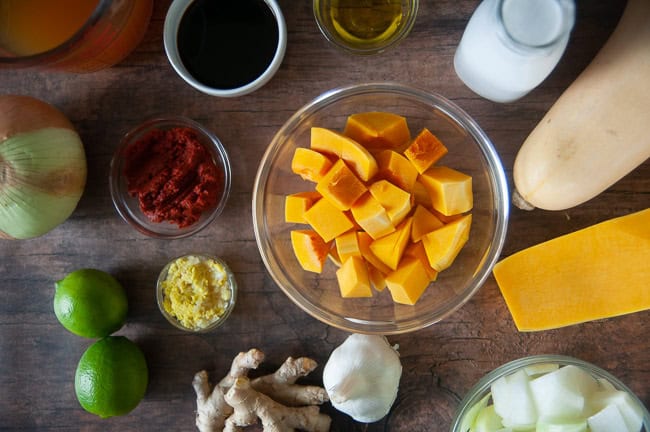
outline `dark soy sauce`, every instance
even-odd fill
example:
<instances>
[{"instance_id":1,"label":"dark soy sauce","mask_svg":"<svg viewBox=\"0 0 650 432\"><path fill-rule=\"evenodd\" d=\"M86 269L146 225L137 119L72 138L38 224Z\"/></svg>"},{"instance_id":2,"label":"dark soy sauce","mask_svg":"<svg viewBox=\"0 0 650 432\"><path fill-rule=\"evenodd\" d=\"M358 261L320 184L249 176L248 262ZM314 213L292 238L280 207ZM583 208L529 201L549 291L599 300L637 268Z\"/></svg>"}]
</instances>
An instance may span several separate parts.
<instances>
[{"instance_id":1,"label":"dark soy sauce","mask_svg":"<svg viewBox=\"0 0 650 432\"><path fill-rule=\"evenodd\" d=\"M181 19L177 39L180 57L187 71L204 85L219 89L231 89L243 86L257 79L268 67L272 61L278 45L278 26L272 11L263 0L196 0L190 5Z\"/></svg>"}]
</instances>

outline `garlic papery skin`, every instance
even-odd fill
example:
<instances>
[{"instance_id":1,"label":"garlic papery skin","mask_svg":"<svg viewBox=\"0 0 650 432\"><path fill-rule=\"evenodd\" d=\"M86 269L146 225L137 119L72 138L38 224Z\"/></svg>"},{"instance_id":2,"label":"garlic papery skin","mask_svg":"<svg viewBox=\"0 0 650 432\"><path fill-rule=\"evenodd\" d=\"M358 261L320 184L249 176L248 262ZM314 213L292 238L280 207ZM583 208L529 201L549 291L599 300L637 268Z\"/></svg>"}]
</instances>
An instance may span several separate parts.
<instances>
[{"instance_id":1,"label":"garlic papery skin","mask_svg":"<svg viewBox=\"0 0 650 432\"><path fill-rule=\"evenodd\" d=\"M365 423L375 422L387 415L397 396L402 370L398 352L390 345L385 337L373 335L352 334L338 347L333 351L324 368L323 375L323 383L334 408L351 416L354 420Z\"/></svg>"}]
</instances>

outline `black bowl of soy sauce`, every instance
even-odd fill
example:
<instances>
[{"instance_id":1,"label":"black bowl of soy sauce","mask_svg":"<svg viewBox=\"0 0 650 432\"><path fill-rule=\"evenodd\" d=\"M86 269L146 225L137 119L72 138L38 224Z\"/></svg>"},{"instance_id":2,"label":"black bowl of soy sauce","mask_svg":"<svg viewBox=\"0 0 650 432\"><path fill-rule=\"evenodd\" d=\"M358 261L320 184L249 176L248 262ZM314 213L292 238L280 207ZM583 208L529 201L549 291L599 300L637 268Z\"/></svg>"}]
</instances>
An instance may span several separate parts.
<instances>
[{"instance_id":1,"label":"black bowl of soy sauce","mask_svg":"<svg viewBox=\"0 0 650 432\"><path fill-rule=\"evenodd\" d=\"M188 83L199 90L212 95L228 97L244 95L258 89L269 81L281 64L286 46L286 27L282 13L275 0L174 0L169 8L165 22L164 39L166 53L174 69Z\"/></svg>"}]
</instances>

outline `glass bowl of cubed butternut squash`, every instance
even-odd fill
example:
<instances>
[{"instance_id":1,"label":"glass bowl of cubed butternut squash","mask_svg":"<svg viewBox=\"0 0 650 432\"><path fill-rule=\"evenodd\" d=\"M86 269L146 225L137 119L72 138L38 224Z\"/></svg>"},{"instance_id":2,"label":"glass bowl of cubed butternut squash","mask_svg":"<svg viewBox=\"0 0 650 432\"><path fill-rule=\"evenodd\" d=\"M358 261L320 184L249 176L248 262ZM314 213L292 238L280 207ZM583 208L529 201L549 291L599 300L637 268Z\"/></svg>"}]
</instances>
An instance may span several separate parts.
<instances>
[{"instance_id":1,"label":"glass bowl of cubed butternut squash","mask_svg":"<svg viewBox=\"0 0 650 432\"><path fill-rule=\"evenodd\" d=\"M489 276L505 241L509 208L509 196L504 171L498 155L489 139L476 122L458 106L441 95L398 83L366 83L330 90L300 108L277 132L262 158L256 177L253 198L253 217L255 236L262 259L273 280L294 303L320 321L346 331L370 334L395 334L418 330L444 319L468 301Z\"/></svg>"}]
</instances>

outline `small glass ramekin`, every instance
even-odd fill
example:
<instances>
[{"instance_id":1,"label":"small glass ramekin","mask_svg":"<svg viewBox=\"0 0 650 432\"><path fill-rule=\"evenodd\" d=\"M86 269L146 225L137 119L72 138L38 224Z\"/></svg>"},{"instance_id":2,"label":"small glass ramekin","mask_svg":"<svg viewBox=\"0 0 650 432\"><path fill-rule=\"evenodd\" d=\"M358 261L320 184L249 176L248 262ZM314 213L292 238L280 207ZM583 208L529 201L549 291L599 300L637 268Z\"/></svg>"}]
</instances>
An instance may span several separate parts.
<instances>
[{"instance_id":1,"label":"small glass ramekin","mask_svg":"<svg viewBox=\"0 0 650 432\"><path fill-rule=\"evenodd\" d=\"M402 14L399 24L389 37L381 37L371 40L356 39L351 34L347 39L341 35L337 29L331 13L331 7L335 0L313 0L313 13L317 24L321 32L326 39L335 46L349 53L360 55L369 55L378 54L396 46L408 36L416 20L419 4L419 0L398 0L401 4Z\"/></svg>"},{"instance_id":2,"label":"small glass ramekin","mask_svg":"<svg viewBox=\"0 0 650 432\"><path fill-rule=\"evenodd\" d=\"M161 239L173 239L187 237L194 234L208 226L223 210L229 195L231 184L231 169L229 159L225 149L220 141L213 133L197 122L183 117L165 117L152 119L145 122L126 134L115 152L111 162L109 180L110 191L114 206L118 213L127 223L140 232L148 236ZM128 191L128 185L124 173L126 149L133 143L139 140L154 130L168 130L177 127L188 128L195 132L200 142L208 151L212 157L214 163L222 175L222 187L216 204L211 208L204 211L196 222L189 226L180 228L177 224L166 222L153 222L141 210L137 198L130 195Z\"/></svg>"},{"instance_id":3,"label":"small glass ramekin","mask_svg":"<svg viewBox=\"0 0 650 432\"><path fill-rule=\"evenodd\" d=\"M498 379L504 376L512 374L524 368L532 365L549 364L556 364L561 367L571 365L578 367L598 379L604 379L614 386L618 390L625 391L639 406L642 410L644 415L642 432L646 432L650 431L650 414L645 406L631 390L618 379L608 372L588 362L572 357L560 355L534 355L509 362L497 368L483 377L467 394L460 404L451 425L450 432L463 432L461 429L464 418L472 408L490 392L491 385Z\"/></svg>"},{"instance_id":4,"label":"small glass ramekin","mask_svg":"<svg viewBox=\"0 0 650 432\"><path fill-rule=\"evenodd\" d=\"M235 306L237 297L237 283L233 273L227 264L220 258L212 255L196 253L191 253L173 259L164 266L159 275L156 285L156 297L158 306L161 313L173 326L181 330L196 333L201 333L213 330L221 326L228 318ZM168 312L164 306L165 295L163 287L163 282L167 279L170 267L176 262L182 259L192 258L195 257L201 261L210 260L221 266L226 275L228 287L230 291L230 297L221 315L205 327L195 328L190 328L185 326L173 315Z\"/></svg>"}]
</instances>

